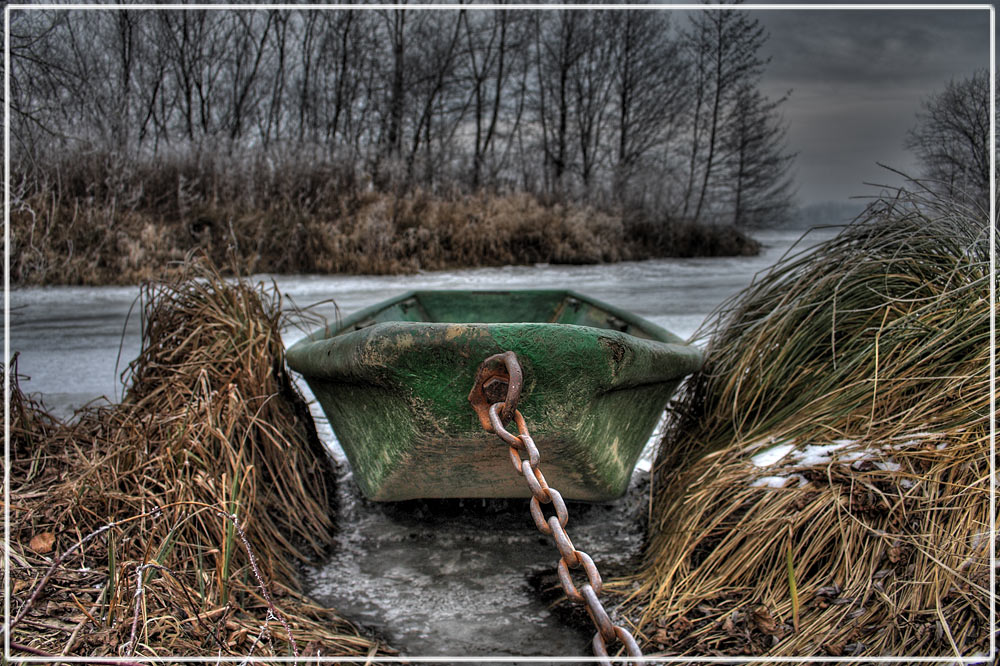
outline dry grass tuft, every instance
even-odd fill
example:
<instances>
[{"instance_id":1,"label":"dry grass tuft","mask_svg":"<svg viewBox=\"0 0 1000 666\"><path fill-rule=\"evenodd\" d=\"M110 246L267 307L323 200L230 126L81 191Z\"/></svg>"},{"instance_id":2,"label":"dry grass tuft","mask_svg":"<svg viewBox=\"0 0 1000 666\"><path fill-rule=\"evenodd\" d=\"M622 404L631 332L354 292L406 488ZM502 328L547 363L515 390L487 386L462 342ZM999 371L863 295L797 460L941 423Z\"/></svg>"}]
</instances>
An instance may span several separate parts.
<instances>
[{"instance_id":1,"label":"dry grass tuft","mask_svg":"<svg viewBox=\"0 0 1000 666\"><path fill-rule=\"evenodd\" d=\"M640 574L618 586L635 585L623 611L636 622L648 653L695 655L968 656L989 651L989 224L971 213L905 191L895 199L876 202L857 220L813 254L789 257L723 308L710 333L706 365L680 396L673 428L662 444L655 468L649 539Z\"/></svg>"},{"instance_id":2,"label":"dry grass tuft","mask_svg":"<svg viewBox=\"0 0 1000 666\"><path fill-rule=\"evenodd\" d=\"M279 329L280 309L276 290L223 280L215 270L198 263L177 280L143 286L143 351L130 367L131 385L122 404L84 410L71 423L58 423L15 387L12 393L11 543L14 625L10 639L30 653L54 655L285 655L289 654L364 655L385 649L332 611L316 606L300 594L294 564L323 552L331 533L328 487L332 471L306 408L285 369Z\"/></svg>"}]
</instances>

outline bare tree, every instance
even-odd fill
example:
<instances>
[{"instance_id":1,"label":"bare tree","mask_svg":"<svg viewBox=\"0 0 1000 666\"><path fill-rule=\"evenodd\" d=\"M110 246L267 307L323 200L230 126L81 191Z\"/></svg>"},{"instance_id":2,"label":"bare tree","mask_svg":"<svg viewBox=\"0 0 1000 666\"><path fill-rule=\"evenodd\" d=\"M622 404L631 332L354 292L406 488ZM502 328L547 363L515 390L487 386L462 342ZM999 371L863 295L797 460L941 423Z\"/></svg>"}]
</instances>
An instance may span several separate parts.
<instances>
[{"instance_id":1,"label":"bare tree","mask_svg":"<svg viewBox=\"0 0 1000 666\"><path fill-rule=\"evenodd\" d=\"M785 150L786 129L777 110L787 96L774 100L767 99L752 85L744 85L738 91L723 140L724 166L725 180L730 191L734 225L748 227L772 225L786 221L791 211L792 185L790 170L794 155Z\"/></svg>"},{"instance_id":2,"label":"bare tree","mask_svg":"<svg viewBox=\"0 0 1000 666\"><path fill-rule=\"evenodd\" d=\"M925 100L917 117L917 124L908 134L906 146L915 152L923 168L923 175L937 184L946 195L957 200L976 203L984 210L989 210L990 174L990 77L988 70L979 70L967 79L950 82L943 92L932 94Z\"/></svg>"},{"instance_id":3,"label":"bare tree","mask_svg":"<svg viewBox=\"0 0 1000 666\"><path fill-rule=\"evenodd\" d=\"M573 134L578 146L578 171L582 187L582 197L587 198L592 195L596 175L609 143L606 139L608 118L611 110L610 100L613 92L615 75L613 67L616 21L611 13L598 11L585 14L581 17L580 31L585 35L580 41L579 54L570 70L573 118Z\"/></svg>"},{"instance_id":4,"label":"bare tree","mask_svg":"<svg viewBox=\"0 0 1000 666\"><path fill-rule=\"evenodd\" d=\"M182 135L194 145L200 147L205 139L214 136L222 127L221 115L225 106L221 82L225 65L224 53L228 40L222 20L224 15L203 10L164 12L156 14L160 27L158 42L168 61L167 84L171 94L169 104L174 114L178 114Z\"/></svg>"},{"instance_id":5,"label":"bare tree","mask_svg":"<svg viewBox=\"0 0 1000 666\"><path fill-rule=\"evenodd\" d=\"M561 10L554 12L540 12L535 15L535 43L534 47L536 84L535 93L535 112L540 128L546 187L549 192L562 193L566 190L565 177L572 161L570 127L572 97L571 72L577 61L581 57L587 36L581 28L581 13L573 10Z\"/></svg>"},{"instance_id":6,"label":"bare tree","mask_svg":"<svg viewBox=\"0 0 1000 666\"><path fill-rule=\"evenodd\" d=\"M345 11L341 12L308 12L307 17L319 16L315 29L318 34L312 40L317 53L311 60L312 68L303 73L303 94L309 105L308 115L314 141L321 141L334 152L345 151L351 160L369 162L368 167L372 167L379 141L380 110L384 101L377 64L382 54L379 49L378 18L369 13Z\"/></svg>"},{"instance_id":7,"label":"bare tree","mask_svg":"<svg viewBox=\"0 0 1000 666\"><path fill-rule=\"evenodd\" d=\"M616 142L614 162L613 189L623 203L631 197L630 186L637 172L653 153L660 152L661 163L671 143L685 123L685 107L690 102L688 78L690 68L677 42L672 38L670 14L666 12L627 11L613 13L618 25L614 33L614 70L616 78L612 101Z\"/></svg>"},{"instance_id":8,"label":"bare tree","mask_svg":"<svg viewBox=\"0 0 1000 666\"><path fill-rule=\"evenodd\" d=\"M476 189L482 184L484 166L500 130L501 112L504 107L506 89L515 72L514 61L516 57L513 51L517 44L519 36L517 15L507 9L489 13L477 12L465 12L463 16L466 41L465 76L471 92L472 117L474 124L474 133L472 141L472 163L471 186Z\"/></svg>"},{"instance_id":9,"label":"bare tree","mask_svg":"<svg viewBox=\"0 0 1000 666\"><path fill-rule=\"evenodd\" d=\"M11 133L13 142L18 148L11 156L12 162L24 173L38 174L40 163L49 146L63 144L72 134L66 106L55 101L61 96L70 99L84 88L70 58L64 37L66 29L66 14L62 12L10 12L10 95Z\"/></svg>"},{"instance_id":10,"label":"bare tree","mask_svg":"<svg viewBox=\"0 0 1000 666\"><path fill-rule=\"evenodd\" d=\"M700 220L708 193L719 162L719 141L724 130L723 125L731 107L743 86L757 84L767 62L758 54L766 39L763 27L744 10L702 11L693 16L691 30L685 34L685 40L695 59L697 96L698 100L695 109L695 128L691 154L692 167L689 182L694 182L694 171L699 170L701 182L695 197L693 186L685 203L685 213L693 196L695 201L692 216L695 222ZM707 91L703 110L701 96L703 90ZM702 128L707 137L702 138Z\"/></svg>"},{"instance_id":11,"label":"bare tree","mask_svg":"<svg viewBox=\"0 0 1000 666\"><path fill-rule=\"evenodd\" d=\"M252 116L257 109L257 97L260 93L257 84L263 58L268 54L267 44L269 35L275 23L275 12L269 11L262 13L236 12L227 16L234 22L230 25L228 34L229 50L228 56L229 71L224 74L229 81L230 99L225 116L230 141L233 142L243 135L248 118Z\"/></svg>"},{"instance_id":12,"label":"bare tree","mask_svg":"<svg viewBox=\"0 0 1000 666\"><path fill-rule=\"evenodd\" d=\"M405 108L405 86L407 31L407 23L408 15L406 10L393 10L382 13L391 48L391 69L387 103L388 109L385 141L387 156L391 158L398 157L401 153L403 141L403 123Z\"/></svg>"},{"instance_id":13,"label":"bare tree","mask_svg":"<svg viewBox=\"0 0 1000 666\"><path fill-rule=\"evenodd\" d=\"M272 12L274 27L271 32L272 37L269 49L272 53L272 67L265 67L261 77L263 81L262 86L263 91L270 92L269 98L258 118L258 132L262 139L262 144L266 150L273 141L280 141L282 137L282 129L284 120L286 89L288 79L289 59L290 22L294 19L300 18L295 14L284 12Z\"/></svg>"},{"instance_id":14,"label":"bare tree","mask_svg":"<svg viewBox=\"0 0 1000 666\"><path fill-rule=\"evenodd\" d=\"M784 157L776 115L781 100L769 103L756 92L765 63L758 53L765 37L759 25L739 9L694 13L681 33L667 12L551 10L543 11L459 9L418 13L405 7L372 11L320 11L305 6L291 10L77 11L13 12L11 29L13 134L23 158L41 163L73 146L110 161L146 159L161 152L191 158L211 169L216 151L245 156L337 162L381 187L517 188L554 197L645 208L659 219L729 219L751 225L770 203L781 207Z\"/></svg>"},{"instance_id":15,"label":"bare tree","mask_svg":"<svg viewBox=\"0 0 1000 666\"><path fill-rule=\"evenodd\" d=\"M406 158L406 183L412 183L418 151L424 146L425 183L431 184L435 177L434 141L437 136L448 136L450 127L443 127L435 135L435 125L446 123L450 114L453 123L462 121L460 112L457 121L442 102L448 95L448 90L455 84L454 75L465 10L459 10L457 14L446 14L439 12L421 14L419 20L414 22L415 46L411 51L411 56L407 65L410 75L407 87L413 110L411 145Z\"/></svg>"}]
</instances>

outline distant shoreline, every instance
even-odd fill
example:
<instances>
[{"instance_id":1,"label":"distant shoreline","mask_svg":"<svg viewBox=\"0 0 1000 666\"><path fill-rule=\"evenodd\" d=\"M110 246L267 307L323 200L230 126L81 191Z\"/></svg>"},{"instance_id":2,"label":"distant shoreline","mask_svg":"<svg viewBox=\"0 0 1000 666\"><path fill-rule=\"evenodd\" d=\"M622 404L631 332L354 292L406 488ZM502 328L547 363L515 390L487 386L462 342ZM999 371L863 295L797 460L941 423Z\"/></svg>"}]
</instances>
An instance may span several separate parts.
<instances>
[{"instance_id":1,"label":"distant shoreline","mask_svg":"<svg viewBox=\"0 0 1000 666\"><path fill-rule=\"evenodd\" d=\"M116 201L34 195L11 210L11 281L13 286L90 286L131 285L175 274L192 256L205 255L229 273L332 274L387 275L480 267L544 263L585 265L674 257L754 256L762 246L739 227L666 220L567 203L546 203L526 193L500 194L481 193L440 196L418 191L402 195L368 192L347 194L331 206L318 207L286 202L255 207L240 203L211 202L181 210L134 205L126 208Z\"/></svg>"}]
</instances>

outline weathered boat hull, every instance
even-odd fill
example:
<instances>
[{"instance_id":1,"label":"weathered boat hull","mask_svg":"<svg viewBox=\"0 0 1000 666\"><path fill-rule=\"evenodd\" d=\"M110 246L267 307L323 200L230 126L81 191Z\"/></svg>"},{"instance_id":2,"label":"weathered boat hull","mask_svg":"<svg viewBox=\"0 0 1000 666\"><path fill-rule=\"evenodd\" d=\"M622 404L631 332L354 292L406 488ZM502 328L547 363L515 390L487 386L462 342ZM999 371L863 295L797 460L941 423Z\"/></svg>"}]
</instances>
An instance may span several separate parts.
<instances>
[{"instance_id":1,"label":"weathered boat hull","mask_svg":"<svg viewBox=\"0 0 1000 666\"><path fill-rule=\"evenodd\" d=\"M528 497L525 483L511 468L506 449L495 435L484 431L467 398L479 363L488 356L508 350L517 353L525 378L520 406L542 455L541 470L565 498L595 501L613 499L625 493L631 473L666 404L681 379L701 365L700 352L663 329L619 309L569 291L410 292L357 313L334 327L320 330L288 349L288 365L303 375L326 414L354 470L354 477L367 497L381 501L453 497Z\"/></svg>"}]
</instances>

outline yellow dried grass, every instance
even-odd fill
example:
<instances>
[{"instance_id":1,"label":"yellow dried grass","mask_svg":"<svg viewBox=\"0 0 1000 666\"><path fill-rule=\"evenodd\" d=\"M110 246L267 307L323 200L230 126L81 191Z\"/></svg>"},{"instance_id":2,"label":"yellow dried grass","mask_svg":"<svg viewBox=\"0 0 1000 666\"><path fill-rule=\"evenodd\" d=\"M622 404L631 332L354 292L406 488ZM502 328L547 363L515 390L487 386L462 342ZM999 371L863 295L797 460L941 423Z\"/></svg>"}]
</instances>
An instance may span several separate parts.
<instances>
[{"instance_id":1,"label":"yellow dried grass","mask_svg":"<svg viewBox=\"0 0 1000 666\"><path fill-rule=\"evenodd\" d=\"M989 651L989 242L985 217L918 194L904 194L872 204L860 218L812 254L787 258L723 309L710 329L706 367L685 388L654 468L649 540L640 573L613 586L632 591L622 610L636 625L648 653L693 655L968 656ZM789 455L768 467L755 464L753 456L782 445ZM805 456L807 447L833 444L825 456Z\"/></svg>"},{"instance_id":2,"label":"yellow dried grass","mask_svg":"<svg viewBox=\"0 0 1000 666\"><path fill-rule=\"evenodd\" d=\"M15 388L12 394L11 542L14 616L20 619L10 638L25 651L51 655L282 655L288 653L363 656L387 649L329 609L318 607L300 593L295 564L322 553L333 529L327 489L333 474L306 407L285 370L277 290L243 281L225 282L214 269L200 263L188 266L181 279L143 286L143 345L141 355L130 365L131 382L123 404L83 410L72 423L59 423ZM58 567L31 549L33 536L51 533Z\"/></svg>"}]
</instances>

